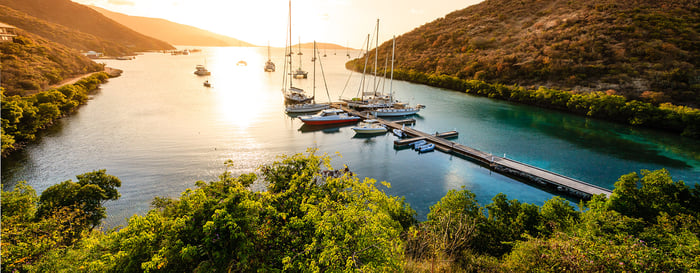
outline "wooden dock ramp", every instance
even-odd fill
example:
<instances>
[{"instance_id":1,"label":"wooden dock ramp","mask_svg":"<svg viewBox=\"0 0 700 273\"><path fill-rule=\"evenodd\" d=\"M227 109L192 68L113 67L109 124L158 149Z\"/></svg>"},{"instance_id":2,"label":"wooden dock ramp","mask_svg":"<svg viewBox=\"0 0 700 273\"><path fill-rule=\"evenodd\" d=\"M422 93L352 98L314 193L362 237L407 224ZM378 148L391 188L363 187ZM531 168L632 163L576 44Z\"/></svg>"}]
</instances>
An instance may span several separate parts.
<instances>
[{"instance_id":1,"label":"wooden dock ramp","mask_svg":"<svg viewBox=\"0 0 700 273\"><path fill-rule=\"evenodd\" d=\"M604 194L609 197L612 193L610 190L559 174L520 162L486 153L479 150L445 139L459 135L456 131L452 131L443 133L429 134L403 125L397 122L379 118L375 118L381 123L391 129L400 129L411 138L397 140L393 143L398 146L403 146L415 141L421 140L425 140L436 145L436 149L444 152L468 157L483 165L488 167L497 172L541 185L551 187L562 193L581 198L589 198L593 195ZM367 119L372 117L366 112L359 112L343 106L337 106L349 113Z\"/></svg>"}]
</instances>

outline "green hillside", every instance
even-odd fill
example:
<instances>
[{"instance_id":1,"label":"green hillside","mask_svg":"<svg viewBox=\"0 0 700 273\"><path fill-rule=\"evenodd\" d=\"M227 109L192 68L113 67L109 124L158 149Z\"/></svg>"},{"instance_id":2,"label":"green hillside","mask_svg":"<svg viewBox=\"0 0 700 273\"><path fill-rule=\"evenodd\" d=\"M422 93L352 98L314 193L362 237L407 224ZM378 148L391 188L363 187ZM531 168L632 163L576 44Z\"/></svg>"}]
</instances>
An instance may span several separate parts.
<instances>
[{"instance_id":1,"label":"green hillside","mask_svg":"<svg viewBox=\"0 0 700 273\"><path fill-rule=\"evenodd\" d=\"M93 6L88 6L103 15L142 34L162 40L174 45L203 46L255 46L255 45L233 38L197 28L191 26L175 23L164 19L132 16L119 13Z\"/></svg>"},{"instance_id":2,"label":"green hillside","mask_svg":"<svg viewBox=\"0 0 700 273\"><path fill-rule=\"evenodd\" d=\"M74 49L46 40L22 30L18 30L18 36L11 42L0 43L0 47L2 67L2 85L7 96L18 95L25 96L45 89L50 85L56 84L67 78L74 76L103 70L103 66L84 56Z\"/></svg>"},{"instance_id":3,"label":"green hillside","mask_svg":"<svg viewBox=\"0 0 700 273\"><path fill-rule=\"evenodd\" d=\"M452 13L397 37L397 69L436 75L445 75L494 83L532 87L544 87L585 92L612 90L631 99L643 99L653 97L658 101L671 101L678 104L697 105L700 100L700 9L697 1L691 0L670 1L632 0L591 0L569 1L547 0L488 0ZM380 46L380 57L391 53L391 40Z\"/></svg>"},{"instance_id":4,"label":"green hillside","mask_svg":"<svg viewBox=\"0 0 700 273\"><path fill-rule=\"evenodd\" d=\"M123 55L138 51L169 49L175 49L167 43L144 35L130 29L116 22L85 6L66 0L0 0L0 5L7 7L2 9L0 15L5 22L27 31L41 36L46 39L84 51L91 50L102 52L108 55ZM13 12L10 8L20 12Z\"/></svg>"}]
</instances>

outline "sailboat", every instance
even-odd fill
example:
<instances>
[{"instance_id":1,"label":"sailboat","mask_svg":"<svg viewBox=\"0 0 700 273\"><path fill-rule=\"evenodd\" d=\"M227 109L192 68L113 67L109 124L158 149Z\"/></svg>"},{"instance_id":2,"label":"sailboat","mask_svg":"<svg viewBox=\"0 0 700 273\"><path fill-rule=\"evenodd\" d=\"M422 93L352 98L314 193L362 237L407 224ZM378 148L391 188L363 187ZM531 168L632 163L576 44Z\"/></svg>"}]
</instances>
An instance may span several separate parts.
<instances>
[{"instance_id":1,"label":"sailboat","mask_svg":"<svg viewBox=\"0 0 700 273\"><path fill-rule=\"evenodd\" d=\"M382 108L376 109L371 113L376 117L391 117L412 115L417 113L426 106L418 104L415 106L408 106L408 104L396 101L391 108ZM392 40L392 53L391 72L391 76L389 92L390 96L390 101L394 101L392 89L393 79L393 70L395 50L395 35Z\"/></svg>"},{"instance_id":2,"label":"sailboat","mask_svg":"<svg viewBox=\"0 0 700 273\"><path fill-rule=\"evenodd\" d=\"M300 39L299 37L299 42L298 47L299 45L299 51L297 54L299 57L299 68L295 71L294 72L293 77L299 79L305 79L308 77L308 73L307 71L303 71L301 67L302 62L301 55L303 55L303 53L301 51L301 46Z\"/></svg>"},{"instance_id":3,"label":"sailboat","mask_svg":"<svg viewBox=\"0 0 700 273\"><path fill-rule=\"evenodd\" d=\"M367 51L365 54L365 64L363 72L362 81L361 85L357 93L361 92L360 98L343 99L343 101L347 102L349 107L365 110L371 110L379 108L393 107L393 102L389 96L377 94L377 75L378 51L379 19L377 19L376 32L375 54L374 69L374 76L371 90L367 93L366 88L370 83L365 84L365 80L367 73L367 65L369 56L370 40L368 34L367 43Z\"/></svg>"},{"instance_id":4,"label":"sailboat","mask_svg":"<svg viewBox=\"0 0 700 273\"><path fill-rule=\"evenodd\" d=\"M275 70L275 64L271 61L270 54L270 49L269 40L268 42L268 59L265 64L264 71L267 72L274 72Z\"/></svg>"},{"instance_id":5,"label":"sailboat","mask_svg":"<svg viewBox=\"0 0 700 273\"><path fill-rule=\"evenodd\" d=\"M316 62L314 62L313 93L312 100L311 98L312 103L297 104L293 104L286 107L286 113L306 113L317 112L326 109L330 107L330 103L325 103L319 104L315 103L315 99L316 66ZM314 40L314 59L316 59L316 43ZM321 61L319 58L318 60L319 64ZM324 80L325 82L325 77Z\"/></svg>"},{"instance_id":6,"label":"sailboat","mask_svg":"<svg viewBox=\"0 0 700 273\"><path fill-rule=\"evenodd\" d=\"M303 89L296 87L294 87L292 82L293 78L292 69L292 57L293 57L291 41L291 0L289 2L289 12L288 33L286 49L288 54L285 54L285 63L283 77L283 87L282 91L284 95L286 102L293 103L302 103L310 101L314 98L313 97L309 97L305 94Z\"/></svg>"}]
</instances>

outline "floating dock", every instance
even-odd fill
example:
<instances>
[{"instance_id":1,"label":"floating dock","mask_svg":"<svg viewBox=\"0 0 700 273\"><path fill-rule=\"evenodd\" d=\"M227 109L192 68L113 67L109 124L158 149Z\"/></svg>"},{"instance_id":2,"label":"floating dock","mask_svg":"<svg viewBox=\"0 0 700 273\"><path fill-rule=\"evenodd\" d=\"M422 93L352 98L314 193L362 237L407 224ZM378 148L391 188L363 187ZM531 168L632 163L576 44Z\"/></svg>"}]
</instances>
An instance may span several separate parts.
<instances>
[{"instance_id":1,"label":"floating dock","mask_svg":"<svg viewBox=\"0 0 700 273\"><path fill-rule=\"evenodd\" d=\"M443 152L467 157L502 174L535 183L541 186L548 187L555 189L559 192L581 198L588 199L594 195L604 194L609 197L612 192L607 189L549 171L520 162L486 153L479 150L445 139L459 135L456 131L445 132L443 133L429 134L412 128L406 127L396 121L392 121L379 118L375 118L381 123L392 129L400 129L411 138L397 140L393 143L397 146L403 146L415 141L422 140L435 144L437 149ZM359 112L344 106L338 105L342 110L365 119L371 118L368 113Z\"/></svg>"}]
</instances>

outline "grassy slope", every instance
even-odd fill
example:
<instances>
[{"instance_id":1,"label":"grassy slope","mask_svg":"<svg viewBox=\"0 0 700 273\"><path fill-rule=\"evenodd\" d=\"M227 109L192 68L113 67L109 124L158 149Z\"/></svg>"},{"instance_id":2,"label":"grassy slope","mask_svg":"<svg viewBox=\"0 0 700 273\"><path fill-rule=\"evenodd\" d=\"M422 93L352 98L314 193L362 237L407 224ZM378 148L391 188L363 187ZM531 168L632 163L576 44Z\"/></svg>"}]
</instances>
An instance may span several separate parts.
<instances>
[{"instance_id":1,"label":"grassy slope","mask_svg":"<svg viewBox=\"0 0 700 273\"><path fill-rule=\"evenodd\" d=\"M100 44L104 45L108 42L125 47L126 51L114 46L110 46L103 48L95 47L87 48L90 44L86 44L82 41L71 42L73 37L62 37L58 35L50 35L50 31L44 30L45 24L26 24L22 22L6 22L31 32L35 32L48 39L71 46L81 50L91 50L100 51L112 55L120 55L135 51L166 49L174 48L165 42L140 34L116 22L85 6L66 0L0 0L0 4L52 24L58 24L70 29L89 34L102 40Z\"/></svg>"},{"instance_id":2,"label":"grassy slope","mask_svg":"<svg viewBox=\"0 0 700 273\"><path fill-rule=\"evenodd\" d=\"M102 66L82 55L74 49L49 41L37 36L20 30L14 42L0 43L0 47L2 67L2 85L6 90L6 95L27 95L44 89L49 85L58 83L62 80L73 76L103 70Z\"/></svg>"},{"instance_id":3,"label":"grassy slope","mask_svg":"<svg viewBox=\"0 0 700 273\"><path fill-rule=\"evenodd\" d=\"M502 0L487 0L481 3L452 13L397 37L397 69L412 70L432 74L444 74L466 79L478 79L493 83L518 84L524 86L543 86L562 89L585 91L613 89L631 98L637 98L649 90L662 92L676 103L695 105L700 101L700 73L698 69L700 62L700 11L695 0L667 1L635 0L583 0L579 1L539 0L506 1ZM391 53L391 41L380 46L380 57Z\"/></svg>"}]
</instances>

